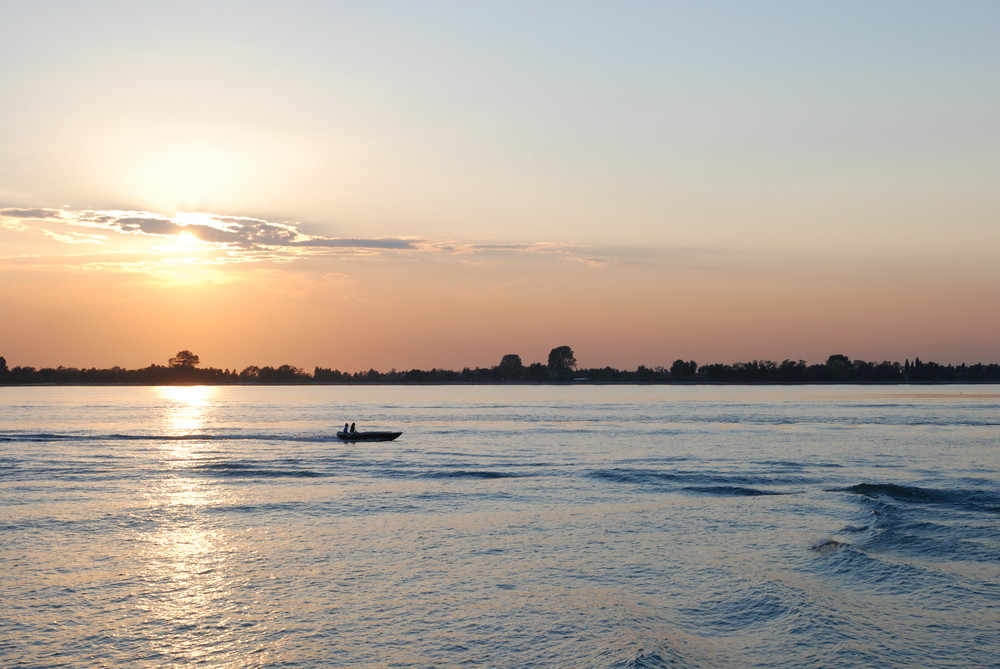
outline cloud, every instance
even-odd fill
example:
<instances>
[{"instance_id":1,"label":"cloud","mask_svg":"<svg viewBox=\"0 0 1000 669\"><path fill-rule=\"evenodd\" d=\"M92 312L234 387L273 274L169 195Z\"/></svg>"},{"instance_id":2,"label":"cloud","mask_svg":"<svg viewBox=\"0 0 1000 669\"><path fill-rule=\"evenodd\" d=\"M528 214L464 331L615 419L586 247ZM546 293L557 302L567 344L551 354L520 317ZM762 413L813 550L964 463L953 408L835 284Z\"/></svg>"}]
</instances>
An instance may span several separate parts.
<instances>
[{"instance_id":1,"label":"cloud","mask_svg":"<svg viewBox=\"0 0 1000 669\"><path fill-rule=\"evenodd\" d=\"M29 226L23 224L19 222L11 220L0 220L0 228L11 230L17 232L23 232L29 230Z\"/></svg>"},{"instance_id":2,"label":"cloud","mask_svg":"<svg viewBox=\"0 0 1000 669\"><path fill-rule=\"evenodd\" d=\"M294 246L334 248L361 248L384 249L409 250L419 248L413 241L392 237L371 239L345 238L330 238L314 237L303 241L295 242Z\"/></svg>"},{"instance_id":3,"label":"cloud","mask_svg":"<svg viewBox=\"0 0 1000 669\"><path fill-rule=\"evenodd\" d=\"M57 241L68 244L91 244L110 243L111 238L106 235L78 233L70 229L82 227L133 237L173 240L188 235L219 251L229 253L230 262L273 261L290 261L299 257L332 254L370 255L383 253L404 252L466 256L481 255L522 255L551 256L560 260L583 263L595 267L604 267L611 261L594 255L589 247L549 242L505 243L490 244L471 241L393 237L389 236L368 238L310 235L301 231L297 223L273 221L250 217L232 216L200 212L178 213L173 216L141 211L6 208L0 210L0 220L6 228L20 232L31 228ZM49 225L53 229L39 227L43 222Z\"/></svg>"},{"instance_id":4,"label":"cloud","mask_svg":"<svg viewBox=\"0 0 1000 669\"><path fill-rule=\"evenodd\" d=\"M430 241L422 243L421 246L456 255L502 255L506 254L554 256L560 259L573 262L579 262L594 267L604 267L612 263L608 259L589 254L590 247L563 243L545 242L489 244L472 242L451 241Z\"/></svg>"},{"instance_id":5,"label":"cloud","mask_svg":"<svg viewBox=\"0 0 1000 669\"><path fill-rule=\"evenodd\" d=\"M313 236L300 232L295 224L245 217L223 216L205 213L179 214L173 218L147 212L83 211L56 211L60 219L72 225L91 227L128 234L169 237L187 233L204 242L236 249L292 249L300 247L339 248L404 249L412 248L410 241L394 238L360 239ZM45 213L37 218L53 218L51 210L34 210ZM8 210L0 210L0 215L6 215Z\"/></svg>"},{"instance_id":6,"label":"cloud","mask_svg":"<svg viewBox=\"0 0 1000 669\"><path fill-rule=\"evenodd\" d=\"M178 234L184 230L184 226L178 224L166 218L138 217L124 217L113 220L113 224L118 227L121 231L129 233L140 233L150 235L174 235Z\"/></svg>"},{"instance_id":7,"label":"cloud","mask_svg":"<svg viewBox=\"0 0 1000 669\"><path fill-rule=\"evenodd\" d=\"M43 229L42 233L57 241L68 244L104 244L107 240L107 236L103 235L89 235L75 232L61 233Z\"/></svg>"},{"instance_id":8,"label":"cloud","mask_svg":"<svg viewBox=\"0 0 1000 669\"><path fill-rule=\"evenodd\" d=\"M28 209L4 208L0 210L0 217L28 219L42 219L59 218L61 213L60 210L44 209Z\"/></svg>"}]
</instances>

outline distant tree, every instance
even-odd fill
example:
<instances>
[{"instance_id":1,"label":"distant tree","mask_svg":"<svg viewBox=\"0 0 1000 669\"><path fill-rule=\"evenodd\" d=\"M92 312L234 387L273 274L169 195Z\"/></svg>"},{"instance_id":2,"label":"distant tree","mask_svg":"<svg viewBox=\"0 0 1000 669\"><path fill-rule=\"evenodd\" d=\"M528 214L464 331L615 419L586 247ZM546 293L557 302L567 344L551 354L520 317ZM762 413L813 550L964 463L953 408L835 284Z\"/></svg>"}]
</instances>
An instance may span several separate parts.
<instances>
[{"instance_id":1,"label":"distant tree","mask_svg":"<svg viewBox=\"0 0 1000 669\"><path fill-rule=\"evenodd\" d=\"M333 382L343 382L350 379L350 374L339 370L326 368L316 367L314 371L314 379L318 382L322 382L326 383Z\"/></svg>"},{"instance_id":2,"label":"distant tree","mask_svg":"<svg viewBox=\"0 0 1000 669\"><path fill-rule=\"evenodd\" d=\"M778 380L786 382L800 382L805 381L808 377L808 367L804 360L793 361L789 359L785 359L780 365L778 371Z\"/></svg>"},{"instance_id":3,"label":"distant tree","mask_svg":"<svg viewBox=\"0 0 1000 669\"><path fill-rule=\"evenodd\" d=\"M639 365L635 373L635 376L637 379L647 381L656 378L657 374L656 370L649 368L644 365Z\"/></svg>"},{"instance_id":4,"label":"distant tree","mask_svg":"<svg viewBox=\"0 0 1000 669\"><path fill-rule=\"evenodd\" d=\"M273 371L273 378L278 381L287 382L306 379L308 376L304 370L295 366L287 364L283 364Z\"/></svg>"},{"instance_id":5,"label":"distant tree","mask_svg":"<svg viewBox=\"0 0 1000 669\"><path fill-rule=\"evenodd\" d=\"M735 378L733 367L727 364L717 363L700 366L701 373L708 379L715 381L728 381Z\"/></svg>"},{"instance_id":6,"label":"distant tree","mask_svg":"<svg viewBox=\"0 0 1000 669\"><path fill-rule=\"evenodd\" d=\"M849 381L853 375L854 366L848 356L840 354L836 354L828 357L826 364L826 369L829 380L834 381Z\"/></svg>"},{"instance_id":7,"label":"distant tree","mask_svg":"<svg viewBox=\"0 0 1000 669\"><path fill-rule=\"evenodd\" d=\"M5 375L9 372L6 359L2 356L0 356L0 376Z\"/></svg>"},{"instance_id":8,"label":"distant tree","mask_svg":"<svg viewBox=\"0 0 1000 669\"><path fill-rule=\"evenodd\" d=\"M697 363L694 361L684 361L678 358L672 365L670 369L671 376L685 378L693 377L697 371L698 367Z\"/></svg>"},{"instance_id":9,"label":"distant tree","mask_svg":"<svg viewBox=\"0 0 1000 669\"><path fill-rule=\"evenodd\" d=\"M505 381L520 380L524 373L524 367L520 356L515 354L508 354L503 356L498 366L493 371L493 377L498 380Z\"/></svg>"},{"instance_id":10,"label":"distant tree","mask_svg":"<svg viewBox=\"0 0 1000 669\"><path fill-rule=\"evenodd\" d=\"M840 354L836 354L828 357L826 365L830 370L840 371L852 368L852 362L848 356Z\"/></svg>"},{"instance_id":11,"label":"distant tree","mask_svg":"<svg viewBox=\"0 0 1000 669\"><path fill-rule=\"evenodd\" d=\"M188 350L181 350L176 356L169 359L168 362L168 366L172 368L181 368L192 369L200 363L200 357Z\"/></svg>"},{"instance_id":12,"label":"distant tree","mask_svg":"<svg viewBox=\"0 0 1000 669\"><path fill-rule=\"evenodd\" d=\"M551 373L556 376L566 376L572 373L577 364L573 351L570 346L559 346L550 351L548 359L548 368Z\"/></svg>"},{"instance_id":13,"label":"distant tree","mask_svg":"<svg viewBox=\"0 0 1000 669\"><path fill-rule=\"evenodd\" d=\"M243 369L239 374L239 378L246 380L255 380L259 379L261 370L258 366L252 365Z\"/></svg>"},{"instance_id":14,"label":"distant tree","mask_svg":"<svg viewBox=\"0 0 1000 669\"><path fill-rule=\"evenodd\" d=\"M505 354L498 366L499 367L507 369L515 369L523 367L522 358L516 354Z\"/></svg>"},{"instance_id":15,"label":"distant tree","mask_svg":"<svg viewBox=\"0 0 1000 669\"><path fill-rule=\"evenodd\" d=\"M539 362L535 362L528 366L526 374L529 381L545 381L549 379L549 369L544 365Z\"/></svg>"},{"instance_id":16,"label":"distant tree","mask_svg":"<svg viewBox=\"0 0 1000 669\"><path fill-rule=\"evenodd\" d=\"M34 383L38 381L36 377L37 371L34 367L28 366L16 366L10 370L11 380L15 383Z\"/></svg>"}]
</instances>

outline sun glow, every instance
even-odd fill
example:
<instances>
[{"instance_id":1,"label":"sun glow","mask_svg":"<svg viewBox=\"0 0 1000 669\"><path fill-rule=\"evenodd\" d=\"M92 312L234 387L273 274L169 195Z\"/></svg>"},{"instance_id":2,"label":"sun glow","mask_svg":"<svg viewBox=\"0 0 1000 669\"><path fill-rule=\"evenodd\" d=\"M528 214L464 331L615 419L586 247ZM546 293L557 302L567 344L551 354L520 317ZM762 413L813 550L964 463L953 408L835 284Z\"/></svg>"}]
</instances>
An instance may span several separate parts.
<instances>
[{"instance_id":1,"label":"sun glow","mask_svg":"<svg viewBox=\"0 0 1000 669\"><path fill-rule=\"evenodd\" d=\"M177 242L183 247L192 248L198 246L202 241L190 231L183 231L177 234Z\"/></svg>"},{"instance_id":2,"label":"sun glow","mask_svg":"<svg viewBox=\"0 0 1000 669\"><path fill-rule=\"evenodd\" d=\"M159 238L168 243L156 244L152 249L159 253L179 253L192 254L214 250L213 245L205 242L191 231L184 230L165 238Z\"/></svg>"},{"instance_id":3,"label":"sun glow","mask_svg":"<svg viewBox=\"0 0 1000 669\"><path fill-rule=\"evenodd\" d=\"M215 245L200 239L194 232L183 230L169 237L169 242L154 245L148 250L154 258L150 272L168 284L188 285L219 279L218 267L221 263L220 254L225 255L226 251L218 249Z\"/></svg>"}]
</instances>

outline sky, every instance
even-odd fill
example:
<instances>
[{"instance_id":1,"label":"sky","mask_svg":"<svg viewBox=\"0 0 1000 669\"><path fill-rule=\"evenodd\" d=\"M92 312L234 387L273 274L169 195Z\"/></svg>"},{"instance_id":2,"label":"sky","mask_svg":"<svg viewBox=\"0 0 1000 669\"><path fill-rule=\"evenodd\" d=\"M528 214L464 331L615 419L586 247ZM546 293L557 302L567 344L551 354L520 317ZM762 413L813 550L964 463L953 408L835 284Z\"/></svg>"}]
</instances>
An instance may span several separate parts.
<instances>
[{"instance_id":1,"label":"sky","mask_svg":"<svg viewBox=\"0 0 1000 669\"><path fill-rule=\"evenodd\" d=\"M1000 362L1000 2L963 0L626 2L554 1L428 2L2 0L0 12L0 352L10 365L133 368L161 363L185 348L218 369L287 364L349 371L494 366L509 352L543 363L554 346L571 345L581 367L668 366L678 358L706 364L760 359L823 362L832 353L870 361L920 359L945 363Z\"/></svg>"}]
</instances>

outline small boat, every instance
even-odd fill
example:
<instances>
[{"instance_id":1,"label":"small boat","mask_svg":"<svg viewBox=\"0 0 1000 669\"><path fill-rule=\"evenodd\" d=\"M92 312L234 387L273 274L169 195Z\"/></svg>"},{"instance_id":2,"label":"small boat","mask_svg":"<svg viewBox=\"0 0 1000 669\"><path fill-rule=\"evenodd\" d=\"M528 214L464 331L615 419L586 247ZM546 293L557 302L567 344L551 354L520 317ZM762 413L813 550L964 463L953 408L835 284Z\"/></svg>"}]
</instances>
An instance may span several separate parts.
<instances>
[{"instance_id":1,"label":"small boat","mask_svg":"<svg viewBox=\"0 0 1000 669\"><path fill-rule=\"evenodd\" d=\"M337 431L337 437L343 441L392 441L401 435L401 432L381 431L351 432L349 431Z\"/></svg>"}]
</instances>

